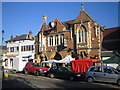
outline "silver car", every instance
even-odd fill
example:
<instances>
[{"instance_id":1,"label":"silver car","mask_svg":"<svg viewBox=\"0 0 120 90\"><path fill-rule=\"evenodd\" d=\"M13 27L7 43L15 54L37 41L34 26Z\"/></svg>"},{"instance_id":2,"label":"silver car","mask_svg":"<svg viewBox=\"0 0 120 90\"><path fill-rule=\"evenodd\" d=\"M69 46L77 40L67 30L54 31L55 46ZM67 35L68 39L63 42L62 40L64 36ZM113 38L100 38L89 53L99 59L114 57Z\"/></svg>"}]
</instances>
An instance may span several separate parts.
<instances>
[{"instance_id":1,"label":"silver car","mask_svg":"<svg viewBox=\"0 0 120 90\"><path fill-rule=\"evenodd\" d=\"M88 82L98 81L105 82L118 83L116 84L120 85L120 74L115 68L108 66L92 66L87 70L86 74L86 78Z\"/></svg>"}]
</instances>

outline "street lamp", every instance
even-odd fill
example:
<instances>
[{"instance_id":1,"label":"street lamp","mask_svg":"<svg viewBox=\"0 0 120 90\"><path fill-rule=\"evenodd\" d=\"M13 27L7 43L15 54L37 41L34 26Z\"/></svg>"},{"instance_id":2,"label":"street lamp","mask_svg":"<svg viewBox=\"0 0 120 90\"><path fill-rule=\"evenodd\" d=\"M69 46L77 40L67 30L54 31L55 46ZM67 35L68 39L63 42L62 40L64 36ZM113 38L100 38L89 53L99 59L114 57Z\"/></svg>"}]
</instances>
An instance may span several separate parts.
<instances>
[{"instance_id":1,"label":"street lamp","mask_svg":"<svg viewBox=\"0 0 120 90\"><path fill-rule=\"evenodd\" d=\"M4 39L3 34L4 36L4 30L2 30L2 51L3 49L3 43Z\"/></svg>"},{"instance_id":2,"label":"street lamp","mask_svg":"<svg viewBox=\"0 0 120 90\"><path fill-rule=\"evenodd\" d=\"M2 44L3 46L4 36L3 38L4 33L4 30L2 30Z\"/></svg>"},{"instance_id":3,"label":"street lamp","mask_svg":"<svg viewBox=\"0 0 120 90\"><path fill-rule=\"evenodd\" d=\"M3 34L4 36L4 30L2 30L2 57L3 55L3 43L4 39Z\"/></svg>"},{"instance_id":4,"label":"street lamp","mask_svg":"<svg viewBox=\"0 0 120 90\"><path fill-rule=\"evenodd\" d=\"M2 48L1 53L2 55L1 56L3 57L3 43L4 39L3 34L4 36L4 30L2 30L2 46L1 50ZM2 67L2 71L4 69L3 65Z\"/></svg>"}]
</instances>

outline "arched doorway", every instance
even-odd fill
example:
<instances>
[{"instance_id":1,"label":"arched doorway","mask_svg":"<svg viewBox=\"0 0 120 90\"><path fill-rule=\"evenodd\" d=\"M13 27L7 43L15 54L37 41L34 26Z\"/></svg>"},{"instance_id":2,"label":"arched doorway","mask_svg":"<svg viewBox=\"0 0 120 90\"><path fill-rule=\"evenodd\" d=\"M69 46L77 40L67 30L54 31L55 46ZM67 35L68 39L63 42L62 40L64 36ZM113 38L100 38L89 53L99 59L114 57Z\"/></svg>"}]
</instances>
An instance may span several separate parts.
<instances>
[{"instance_id":1,"label":"arched doorway","mask_svg":"<svg viewBox=\"0 0 120 90\"><path fill-rule=\"evenodd\" d=\"M57 60L61 60L62 58L62 57L59 52L56 52L56 53L53 59Z\"/></svg>"}]
</instances>

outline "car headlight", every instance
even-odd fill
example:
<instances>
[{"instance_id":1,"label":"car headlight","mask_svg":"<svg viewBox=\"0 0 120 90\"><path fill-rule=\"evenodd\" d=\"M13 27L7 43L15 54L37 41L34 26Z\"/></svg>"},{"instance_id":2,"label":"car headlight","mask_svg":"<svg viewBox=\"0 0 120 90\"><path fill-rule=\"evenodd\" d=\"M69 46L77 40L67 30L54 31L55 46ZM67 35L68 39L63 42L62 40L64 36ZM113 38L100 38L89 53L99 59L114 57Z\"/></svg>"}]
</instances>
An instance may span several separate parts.
<instances>
[{"instance_id":1,"label":"car headlight","mask_svg":"<svg viewBox=\"0 0 120 90\"><path fill-rule=\"evenodd\" d=\"M48 71L43 71L46 72Z\"/></svg>"},{"instance_id":2,"label":"car headlight","mask_svg":"<svg viewBox=\"0 0 120 90\"><path fill-rule=\"evenodd\" d=\"M43 72L45 70L41 69L40 68L40 72Z\"/></svg>"},{"instance_id":3,"label":"car headlight","mask_svg":"<svg viewBox=\"0 0 120 90\"><path fill-rule=\"evenodd\" d=\"M82 75L78 74L76 75L79 77Z\"/></svg>"}]
</instances>

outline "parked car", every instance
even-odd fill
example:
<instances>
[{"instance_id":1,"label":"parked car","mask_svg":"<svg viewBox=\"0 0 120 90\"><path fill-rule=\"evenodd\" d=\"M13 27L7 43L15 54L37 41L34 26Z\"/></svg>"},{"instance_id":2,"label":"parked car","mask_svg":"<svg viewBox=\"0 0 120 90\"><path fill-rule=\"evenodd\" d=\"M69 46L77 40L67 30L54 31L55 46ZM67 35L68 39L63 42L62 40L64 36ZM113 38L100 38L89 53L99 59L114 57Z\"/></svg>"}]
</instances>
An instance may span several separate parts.
<instances>
[{"instance_id":1,"label":"parked car","mask_svg":"<svg viewBox=\"0 0 120 90\"><path fill-rule=\"evenodd\" d=\"M108 66L92 66L87 70L86 74L86 78L88 82L98 81L105 82L118 83L116 84L120 85L120 74L115 68Z\"/></svg>"},{"instance_id":2,"label":"parked car","mask_svg":"<svg viewBox=\"0 0 120 90\"><path fill-rule=\"evenodd\" d=\"M26 74L33 73L37 76L41 75L45 75L48 70L48 68L44 67L42 67L38 64L32 62L28 62L25 66L23 70L23 73Z\"/></svg>"},{"instance_id":3,"label":"parked car","mask_svg":"<svg viewBox=\"0 0 120 90\"><path fill-rule=\"evenodd\" d=\"M116 69L120 72L120 64L119 64Z\"/></svg>"},{"instance_id":4,"label":"parked car","mask_svg":"<svg viewBox=\"0 0 120 90\"><path fill-rule=\"evenodd\" d=\"M58 77L58 78L62 78L71 80L75 80L79 79L81 75L73 72L69 69L65 67L60 67L54 66L56 67L51 67L48 72L48 76L51 78Z\"/></svg>"}]
</instances>

